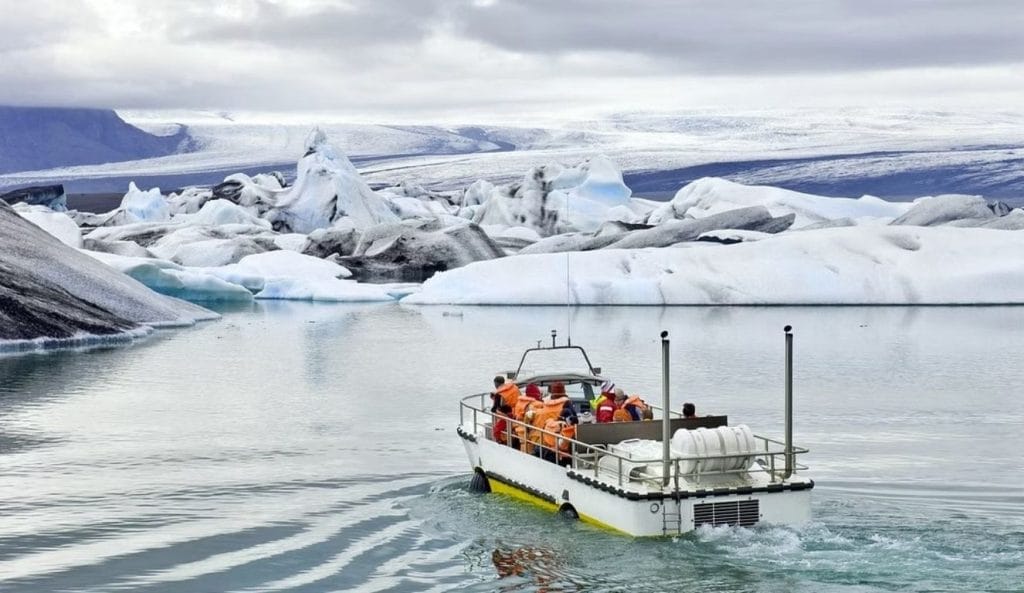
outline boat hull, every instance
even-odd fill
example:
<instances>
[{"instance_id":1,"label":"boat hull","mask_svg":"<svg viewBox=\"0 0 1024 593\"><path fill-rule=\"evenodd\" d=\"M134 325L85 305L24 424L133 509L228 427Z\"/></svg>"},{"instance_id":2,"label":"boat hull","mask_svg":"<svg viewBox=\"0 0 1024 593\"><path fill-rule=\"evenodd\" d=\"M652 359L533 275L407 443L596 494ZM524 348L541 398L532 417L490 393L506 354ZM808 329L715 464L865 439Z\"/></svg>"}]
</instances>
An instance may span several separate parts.
<instances>
[{"instance_id":1,"label":"boat hull","mask_svg":"<svg viewBox=\"0 0 1024 593\"><path fill-rule=\"evenodd\" d=\"M492 491L532 503L551 511L572 511L582 521L608 530L635 537L671 536L691 531L704 524L751 525L755 524L800 525L810 520L810 499L813 480L797 480L754 486L700 489L681 492L655 492L639 491L620 484L611 484L586 472L560 466L487 439L481 434L472 434L468 426L458 428L472 469L485 475Z\"/></svg>"}]
</instances>

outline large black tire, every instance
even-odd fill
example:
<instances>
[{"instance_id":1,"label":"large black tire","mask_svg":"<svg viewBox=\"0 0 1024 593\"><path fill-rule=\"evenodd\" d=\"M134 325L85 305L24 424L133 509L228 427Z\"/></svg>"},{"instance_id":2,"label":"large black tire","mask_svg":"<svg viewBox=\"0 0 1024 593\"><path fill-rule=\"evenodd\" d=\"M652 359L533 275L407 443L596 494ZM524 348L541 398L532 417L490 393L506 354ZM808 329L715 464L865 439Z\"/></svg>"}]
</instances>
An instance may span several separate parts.
<instances>
[{"instance_id":1,"label":"large black tire","mask_svg":"<svg viewBox=\"0 0 1024 593\"><path fill-rule=\"evenodd\" d=\"M573 521L579 520L579 516L577 512L574 507L568 504L560 506L558 513L560 517L566 520Z\"/></svg>"},{"instance_id":2,"label":"large black tire","mask_svg":"<svg viewBox=\"0 0 1024 593\"><path fill-rule=\"evenodd\" d=\"M476 471L470 482L469 488L471 492L480 493L487 493L491 492L489 482L485 475L482 472Z\"/></svg>"}]
</instances>

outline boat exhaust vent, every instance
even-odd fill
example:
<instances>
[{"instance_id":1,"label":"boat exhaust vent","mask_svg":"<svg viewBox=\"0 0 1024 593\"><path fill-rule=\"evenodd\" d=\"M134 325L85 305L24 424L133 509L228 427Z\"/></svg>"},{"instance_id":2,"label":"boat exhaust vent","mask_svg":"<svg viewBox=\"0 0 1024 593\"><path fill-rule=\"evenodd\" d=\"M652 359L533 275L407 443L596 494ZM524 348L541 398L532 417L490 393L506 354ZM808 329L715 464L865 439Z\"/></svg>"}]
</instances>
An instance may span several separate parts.
<instances>
[{"instance_id":1,"label":"boat exhaust vent","mask_svg":"<svg viewBox=\"0 0 1024 593\"><path fill-rule=\"evenodd\" d=\"M695 504L693 508L693 517L695 528L704 525L720 526L724 525L735 526L754 526L758 521L760 516L758 499L748 500Z\"/></svg>"}]
</instances>

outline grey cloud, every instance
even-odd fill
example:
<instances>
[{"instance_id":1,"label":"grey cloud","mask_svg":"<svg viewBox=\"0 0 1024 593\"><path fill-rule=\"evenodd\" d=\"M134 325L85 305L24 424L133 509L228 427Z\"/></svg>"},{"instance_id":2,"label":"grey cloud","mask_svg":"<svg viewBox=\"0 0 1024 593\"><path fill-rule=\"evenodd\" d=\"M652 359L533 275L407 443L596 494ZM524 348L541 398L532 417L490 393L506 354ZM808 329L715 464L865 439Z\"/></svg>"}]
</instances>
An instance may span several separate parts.
<instances>
[{"instance_id":1,"label":"grey cloud","mask_svg":"<svg viewBox=\"0 0 1024 593\"><path fill-rule=\"evenodd\" d=\"M170 30L171 38L182 41L227 42L241 41L270 46L291 47L300 46L313 51L318 47L333 49L366 45L409 44L422 40L441 19L445 2L438 0L363 0L325 5L306 10L299 10L267 0L252 0L244 14L232 17L207 15L203 18L181 23Z\"/></svg>"},{"instance_id":2,"label":"grey cloud","mask_svg":"<svg viewBox=\"0 0 1024 593\"><path fill-rule=\"evenodd\" d=\"M991 91L1017 97L1022 87L1011 79L1024 65L1024 10L1016 0L897 0L673 1L651 0L375 0L319 1L302 7L292 0L238 0L213 4L208 0L72 0L34 3L0 0L0 103L149 108L199 107L220 109L361 110L401 114L469 109L492 111L564 102L568 97L595 104L610 100L632 101L637 85L662 91L673 100L688 100L694 93L677 82L732 89L738 101L751 91L744 83L788 85L792 79L806 79L790 95L813 100L826 79L871 100L870 93L921 93L910 83L893 90L891 78L862 89L860 82L885 69L934 67L953 74L934 86L944 92L973 92L955 75L972 67L1011 63L1015 66L972 78L989 82ZM916 70L899 80L920 81L923 70ZM131 10L107 14L105 6ZM634 98L640 109L645 97Z\"/></svg>"},{"instance_id":3,"label":"grey cloud","mask_svg":"<svg viewBox=\"0 0 1024 593\"><path fill-rule=\"evenodd\" d=\"M663 1L631 2L616 0L499 0L491 6L467 6L455 13L454 22L460 33L512 51L541 54L605 51L634 53L650 57L669 70L697 73L784 73L804 71L882 69L928 66L973 65L1024 61L1024 6L1017 0L900 0L797 0Z\"/></svg>"},{"instance_id":4,"label":"grey cloud","mask_svg":"<svg viewBox=\"0 0 1024 593\"><path fill-rule=\"evenodd\" d=\"M81 2L72 0L59 4L42 2L38 3L15 0L0 0L0 54L42 47L68 38L96 26L98 19L96 14Z\"/></svg>"}]
</instances>

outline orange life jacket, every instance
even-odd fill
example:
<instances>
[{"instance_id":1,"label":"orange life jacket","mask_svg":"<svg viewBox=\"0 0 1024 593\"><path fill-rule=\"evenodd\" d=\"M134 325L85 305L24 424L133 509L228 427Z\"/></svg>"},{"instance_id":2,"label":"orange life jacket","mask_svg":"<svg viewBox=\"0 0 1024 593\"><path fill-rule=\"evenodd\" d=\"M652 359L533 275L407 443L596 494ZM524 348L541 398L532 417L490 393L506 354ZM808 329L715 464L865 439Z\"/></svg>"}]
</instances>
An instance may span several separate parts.
<instances>
[{"instance_id":1,"label":"orange life jacket","mask_svg":"<svg viewBox=\"0 0 1024 593\"><path fill-rule=\"evenodd\" d=\"M538 409L540 409L542 402L522 395L518 400L514 413L515 419L523 423L531 423L527 418L527 412L534 411L534 418ZM520 442L520 449L525 452L532 454L533 450L533 445L529 443L527 429L524 424L516 423L513 427L514 433Z\"/></svg>"},{"instance_id":2,"label":"orange life jacket","mask_svg":"<svg viewBox=\"0 0 1024 593\"><path fill-rule=\"evenodd\" d=\"M641 399L638 395L631 395L626 399L625 405L633 405L637 407L640 412L642 417L644 412L648 410L649 408L645 401Z\"/></svg>"},{"instance_id":3,"label":"orange life jacket","mask_svg":"<svg viewBox=\"0 0 1024 593\"><path fill-rule=\"evenodd\" d=\"M577 426L563 421L560 433L561 431L562 438L558 438L558 449L563 453L570 453L572 443L569 439L575 439Z\"/></svg>"},{"instance_id":4,"label":"orange life jacket","mask_svg":"<svg viewBox=\"0 0 1024 593\"><path fill-rule=\"evenodd\" d=\"M632 416L623 407L615 410L613 414L612 422L628 422L632 421Z\"/></svg>"},{"instance_id":5,"label":"orange life jacket","mask_svg":"<svg viewBox=\"0 0 1024 593\"><path fill-rule=\"evenodd\" d=\"M565 405L570 400L565 396L558 397L560 398L540 402L540 407L535 407L533 418L530 422L532 426L543 429L548 421L552 419L559 419ZM529 439L535 443L540 443L542 434L538 431L532 431Z\"/></svg>"},{"instance_id":6,"label":"orange life jacket","mask_svg":"<svg viewBox=\"0 0 1024 593\"><path fill-rule=\"evenodd\" d=\"M503 404L508 405L514 409L516 406L521 395L521 393L518 387L512 380L507 381L496 389L496 393L501 396Z\"/></svg>"},{"instance_id":7,"label":"orange life jacket","mask_svg":"<svg viewBox=\"0 0 1024 593\"><path fill-rule=\"evenodd\" d=\"M516 404L513 407L513 415L516 420L523 421L526 414L526 411L535 405L542 403L538 400L524 396L520 396L517 400Z\"/></svg>"},{"instance_id":8,"label":"orange life jacket","mask_svg":"<svg viewBox=\"0 0 1024 593\"><path fill-rule=\"evenodd\" d=\"M557 418L550 418L545 422L544 429L546 432L542 436L542 441L545 448L550 451L555 451L558 446L558 434L560 434L565 423Z\"/></svg>"}]
</instances>

